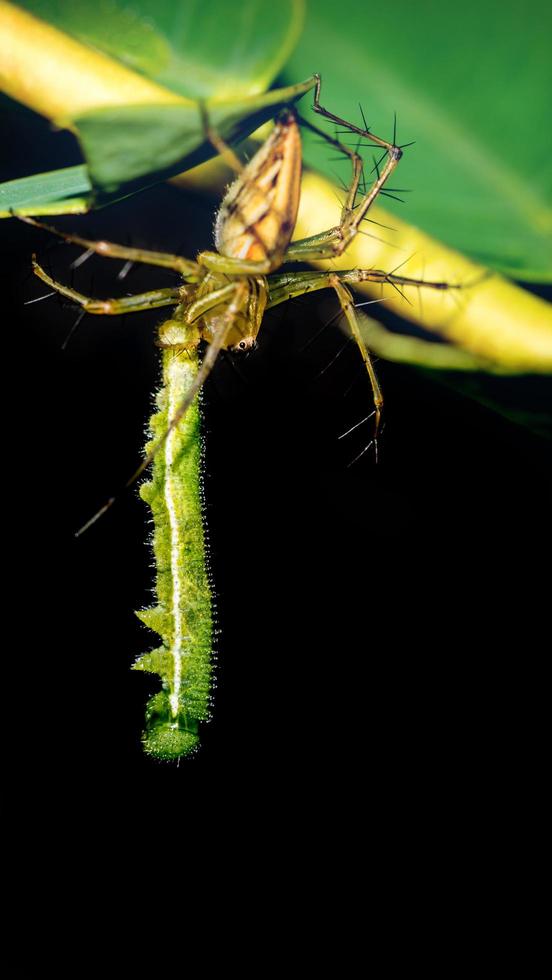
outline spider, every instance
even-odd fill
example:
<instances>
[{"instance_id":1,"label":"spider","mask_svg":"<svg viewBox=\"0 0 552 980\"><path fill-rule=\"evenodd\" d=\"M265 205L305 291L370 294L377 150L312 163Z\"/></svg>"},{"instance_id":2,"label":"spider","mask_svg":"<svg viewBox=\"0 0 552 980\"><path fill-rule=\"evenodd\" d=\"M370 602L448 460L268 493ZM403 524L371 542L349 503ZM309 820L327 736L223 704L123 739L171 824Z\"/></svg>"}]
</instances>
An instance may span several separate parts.
<instances>
[{"instance_id":1,"label":"spider","mask_svg":"<svg viewBox=\"0 0 552 980\"><path fill-rule=\"evenodd\" d=\"M402 158L403 148L326 110L320 102L321 78L316 74L313 110L326 119L385 150L385 161L371 185L356 202L363 174L363 160L358 152L302 118L301 123L351 159L352 175L338 225L324 232L292 242L299 204L302 156L299 119L293 108L282 110L269 137L245 167L209 123L205 109L201 109L207 138L239 175L226 192L215 222L215 251L201 251L194 261L174 254L137 249L106 241L94 241L62 232L26 216L21 219L102 256L169 268L180 273L182 284L125 297L101 300L90 298L53 279L33 257L33 270L40 279L91 314L117 315L170 306L175 307L172 317L159 325L157 345L180 354L196 350L202 341L207 344L200 368L188 392L176 409L166 430L127 483L131 485L152 461L171 431L178 425L204 383L222 349L243 353L255 347L265 311L290 299L319 289L333 289L364 363L373 390L374 441L376 449L384 398L361 331L350 287L365 281L446 289L449 284L414 279L374 269L278 272L285 264L330 259L343 254L356 235L369 209ZM96 517L114 501L112 497Z\"/></svg>"}]
</instances>

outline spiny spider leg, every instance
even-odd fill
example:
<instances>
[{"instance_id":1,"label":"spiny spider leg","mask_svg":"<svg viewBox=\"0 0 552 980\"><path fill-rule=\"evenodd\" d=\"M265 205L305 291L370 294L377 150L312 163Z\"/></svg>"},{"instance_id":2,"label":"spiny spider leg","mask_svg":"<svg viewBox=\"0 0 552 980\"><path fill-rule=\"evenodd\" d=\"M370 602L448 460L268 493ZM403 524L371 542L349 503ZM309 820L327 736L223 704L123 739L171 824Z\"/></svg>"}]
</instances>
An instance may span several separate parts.
<instances>
[{"instance_id":1,"label":"spiny spider leg","mask_svg":"<svg viewBox=\"0 0 552 980\"><path fill-rule=\"evenodd\" d=\"M322 136L333 146L338 146L352 158L353 174L346 203L343 209L339 225L320 234L295 242L288 248L283 261L307 261L331 258L342 254L358 232L360 225L371 205L396 167L402 156L402 148L331 113L320 104L321 80L318 76L315 91L313 108L315 112L336 123L386 149L387 160L382 170L377 175L371 187L364 195L358 206L353 207L362 173L362 158L356 151L352 151L317 127L308 126Z\"/></svg>"},{"instance_id":2,"label":"spiny spider leg","mask_svg":"<svg viewBox=\"0 0 552 980\"><path fill-rule=\"evenodd\" d=\"M432 281L402 276L375 269L366 270L361 269L344 270L309 271L275 274L268 277L269 289L268 309L290 299L331 286L330 278L333 274L342 282L348 285L354 285L370 282L400 286L425 287L436 290L460 290L464 288L462 285L449 283L445 281Z\"/></svg>"},{"instance_id":3,"label":"spiny spider leg","mask_svg":"<svg viewBox=\"0 0 552 980\"><path fill-rule=\"evenodd\" d=\"M402 285L419 287L423 285L436 290L459 289L460 286L438 281L424 281L378 270L354 270L309 272L275 274L268 278L269 291L267 310L288 300L312 292L327 288L333 288L336 292L353 337L359 349L371 383L375 410L374 443L377 452L377 438L380 426L383 403L383 398L370 355L362 336L354 310L355 305L348 286L367 282L386 283L397 289Z\"/></svg>"},{"instance_id":4,"label":"spiny spider leg","mask_svg":"<svg viewBox=\"0 0 552 980\"><path fill-rule=\"evenodd\" d=\"M360 128L355 125L332 113L320 104L320 96L322 84L320 75L315 74L316 81L313 106L314 111L338 125L344 125L347 131L352 132L363 138L369 138L372 142L389 150L393 148L400 149L386 140L375 135L367 128Z\"/></svg>"},{"instance_id":5,"label":"spiny spider leg","mask_svg":"<svg viewBox=\"0 0 552 980\"><path fill-rule=\"evenodd\" d=\"M274 280L284 280L273 284L271 276L269 280L270 292L267 308L271 308L288 299L313 291L326 288L333 288L337 295L341 307L341 311L346 317L352 336L360 352L369 377L372 389L375 413L374 438L377 454L377 438L379 430L383 405L383 397L368 350L363 339L354 310L354 302L351 292L343 283L348 273L322 272L300 274L296 277L275 276ZM358 282L361 275L366 282L366 274L359 270L353 270L352 281Z\"/></svg>"},{"instance_id":6,"label":"spiny spider leg","mask_svg":"<svg viewBox=\"0 0 552 980\"><path fill-rule=\"evenodd\" d=\"M343 312L348 322L351 333L359 349L371 383L375 411L374 432L374 444L377 461L377 441L380 425L383 406L383 398L371 358L363 339L354 309L354 301L350 290L341 283L338 275L332 274L329 283L336 292Z\"/></svg>"},{"instance_id":7,"label":"spiny spider leg","mask_svg":"<svg viewBox=\"0 0 552 980\"><path fill-rule=\"evenodd\" d=\"M301 116L298 116L300 123L306 128L322 137L326 141L346 155L350 157L353 170L352 180L350 185L347 189L343 181L343 189L347 191L347 197L342 209L341 220L343 220L347 214L353 210L359 186L362 176L363 160L359 153L333 137ZM294 243L293 247L298 243ZM308 241L308 239L301 241Z\"/></svg>"},{"instance_id":8,"label":"spiny spider leg","mask_svg":"<svg viewBox=\"0 0 552 980\"><path fill-rule=\"evenodd\" d=\"M57 292L82 306L86 313L102 315L117 315L168 306L176 305L181 295L180 288L169 287L120 298L100 300L88 297L67 286L56 281L41 267L33 256L32 263L35 274L46 283L54 288Z\"/></svg>"},{"instance_id":9,"label":"spiny spider leg","mask_svg":"<svg viewBox=\"0 0 552 980\"><path fill-rule=\"evenodd\" d=\"M197 263L185 258L173 254L134 248L102 240L95 241L86 239L73 233L65 233L54 227L30 217L13 214L20 220L35 227L45 230L67 242L75 244L104 257L120 259L173 269L189 280L196 279L198 272Z\"/></svg>"}]
</instances>

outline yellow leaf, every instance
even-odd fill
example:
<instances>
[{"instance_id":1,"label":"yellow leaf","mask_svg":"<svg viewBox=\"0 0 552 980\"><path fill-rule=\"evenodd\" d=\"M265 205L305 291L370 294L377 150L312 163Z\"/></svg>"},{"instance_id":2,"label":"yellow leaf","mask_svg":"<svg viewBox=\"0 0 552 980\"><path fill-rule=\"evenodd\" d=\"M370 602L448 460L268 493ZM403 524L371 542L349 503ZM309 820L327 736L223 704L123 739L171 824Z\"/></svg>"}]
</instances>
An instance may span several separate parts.
<instances>
[{"instance_id":1,"label":"yellow leaf","mask_svg":"<svg viewBox=\"0 0 552 980\"><path fill-rule=\"evenodd\" d=\"M394 227L392 231L374 224L364 224L363 229L367 234L358 235L346 252L339 259L315 263L321 268L373 268L390 272L400 265L396 274L459 285L464 288L441 291L424 288L419 291L407 286L405 292L410 303L389 286L385 286L386 307L442 337L465 351L489 361L500 369L515 372L544 373L552 371L552 308L549 304L499 275L491 272L422 232L390 215L376 205L370 209L369 215L375 222ZM304 238L335 226L340 215L335 186L321 176L308 172L303 179L301 202L294 238ZM383 295L380 284L364 284L357 289L375 298Z\"/></svg>"},{"instance_id":2,"label":"yellow leaf","mask_svg":"<svg viewBox=\"0 0 552 980\"><path fill-rule=\"evenodd\" d=\"M189 105L190 101L145 78L105 55L75 40L56 28L4 0L0 0L0 88L10 96L62 126L66 120L91 109L106 106L152 103L181 103Z\"/></svg>"}]
</instances>

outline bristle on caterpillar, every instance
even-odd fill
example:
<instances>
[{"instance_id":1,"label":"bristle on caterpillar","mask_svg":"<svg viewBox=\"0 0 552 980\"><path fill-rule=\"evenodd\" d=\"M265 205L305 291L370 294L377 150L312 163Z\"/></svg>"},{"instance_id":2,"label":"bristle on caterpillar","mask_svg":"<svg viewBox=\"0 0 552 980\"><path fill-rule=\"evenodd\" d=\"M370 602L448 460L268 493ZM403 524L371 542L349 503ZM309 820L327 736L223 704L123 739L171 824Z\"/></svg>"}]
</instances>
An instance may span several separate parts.
<instances>
[{"instance_id":1,"label":"bristle on caterpillar","mask_svg":"<svg viewBox=\"0 0 552 980\"><path fill-rule=\"evenodd\" d=\"M141 485L140 494L152 510L154 528L152 541L156 568L156 605L136 613L143 623L161 636L162 645L140 657L134 665L135 669L160 674L163 689L151 698L146 708L146 726L143 738L145 752L158 758L173 759L190 754L199 744L198 727L200 721L208 720L211 681L213 621L210 590L205 558L206 549L202 512L200 413L197 397L189 410L169 435L162 451L156 454L151 473L151 480ZM157 396L158 409L151 419L149 430L151 441L146 447L146 454L168 429L169 423L193 382L198 370L197 352L179 353L168 350L163 353L163 385Z\"/></svg>"}]
</instances>

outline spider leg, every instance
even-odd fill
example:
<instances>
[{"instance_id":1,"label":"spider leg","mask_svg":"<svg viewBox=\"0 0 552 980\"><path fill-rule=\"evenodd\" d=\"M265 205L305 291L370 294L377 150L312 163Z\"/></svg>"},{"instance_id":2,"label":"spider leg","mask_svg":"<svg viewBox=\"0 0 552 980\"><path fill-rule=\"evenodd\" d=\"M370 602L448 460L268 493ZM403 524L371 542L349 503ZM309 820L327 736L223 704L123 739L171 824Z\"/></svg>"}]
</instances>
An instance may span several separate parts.
<instances>
[{"instance_id":1,"label":"spider leg","mask_svg":"<svg viewBox=\"0 0 552 980\"><path fill-rule=\"evenodd\" d=\"M378 270L364 270L355 269L342 271L320 271L276 274L268 277L269 295L267 310L289 299L322 289L331 288L336 292L342 311L346 318L352 335L358 347L372 387L374 406L374 443L377 451L377 439L380 427L383 407L383 397L370 354L364 341L355 308L354 301L349 287L364 282L377 282L388 285L400 290L400 286L424 286L438 290L462 288L445 282L419 280Z\"/></svg>"},{"instance_id":2,"label":"spider leg","mask_svg":"<svg viewBox=\"0 0 552 980\"><path fill-rule=\"evenodd\" d=\"M301 116L298 116L300 123L311 131L319 135L331 145L350 158L353 170L352 180L347 192L347 198L342 210L342 220L353 209L362 175L363 161L359 153L333 137ZM343 182L343 190L345 186Z\"/></svg>"},{"instance_id":3,"label":"spider leg","mask_svg":"<svg viewBox=\"0 0 552 980\"><path fill-rule=\"evenodd\" d=\"M269 278L269 297L267 308L278 305L288 299L324 288L331 288L336 292L342 311L346 318L352 335L360 351L372 388L375 414L374 439L377 453L377 438L380 426L383 404L383 397L370 355L363 338L355 311L352 294L342 280L357 282L368 277L371 273L364 273L360 270L354 270L350 273L342 272L319 272L275 275Z\"/></svg>"},{"instance_id":4,"label":"spider leg","mask_svg":"<svg viewBox=\"0 0 552 980\"><path fill-rule=\"evenodd\" d=\"M67 286L56 281L41 267L33 256L32 263L34 273L42 280L59 293L81 306L87 313L102 315L116 315L130 313L172 305L176 305L181 296L181 290L176 287L170 287L125 297L101 300L88 297Z\"/></svg>"},{"instance_id":5,"label":"spider leg","mask_svg":"<svg viewBox=\"0 0 552 980\"><path fill-rule=\"evenodd\" d=\"M440 344L391 332L363 315L355 313L356 308L385 301L386 296L349 306L352 300L349 288L360 283L373 282L393 287L402 293L401 287L427 287L434 290L450 290L454 296L456 291L469 288L477 283L460 284L411 278L377 270L354 269L339 271L323 271L278 273L268 277L269 295L266 309L270 309L290 299L323 289L332 288L346 301L339 287L347 292L347 305L343 309L353 336L357 342L370 378L376 401L379 385L374 385L372 364L366 343L358 343L357 336L362 326L362 337L367 337L370 350L380 356L394 361L419 364L447 370L488 370L490 365L481 358L463 351L449 344ZM378 422L381 412L380 404Z\"/></svg>"},{"instance_id":6,"label":"spider leg","mask_svg":"<svg viewBox=\"0 0 552 980\"><path fill-rule=\"evenodd\" d=\"M26 216L15 215L13 216L26 223L49 232L69 243L79 245L87 250L109 258L120 259L173 269L179 272L186 278L195 278L199 271L196 263L190 260L173 254L133 248L102 240L89 240L73 233L65 233L48 224Z\"/></svg>"},{"instance_id":7,"label":"spider leg","mask_svg":"<svg viewBox=\"0 0 552 980\"><path fill-rule=\"evenodd\" d=\"M205 136L230 169L234 171L237 175L241 174L245 168L241 161L233 149L224 139L215 127L212 126L209 120L207 108L204 102L199 103L201 117Z\"/></svg>"},{"instance_id":8,"label":"spider leg","mask_svg":"<svg viewBox=\"0 0 552 980\"><path fill-rule=\"evenodd\" d=\"M117 299L93 299L51 278L38 262L33 254L33 270L36 276L58 292L77 303L88 313L104 314L110 316L117 316L121 313L137 313L141 310L152 310L160 306L175 306L181 296L181 290L177 287L169 287L165 289L153 289L146 293L138 293L134 296L122 296Z\"/></svg>"},{"instance_id":9,"label":"spider leg","mask_svg":"<svg viewBox=\"0 0 552 980\"><path fill-rule=\"evenodd\" d=\"M374 430L374 441L377 456L377 439L379 431L383 406L383 398L380 386L375 372L370 354L364 342L355 312L353 297L349 289L344 286L336 274L330 274L329 279L329 285L335 290L343 312L346 318L353 337L358 347L369 377L372 389L375 413Z\"/></svg>"},{"instance_id":10,"label":"spider leg","mask_svg":"<svg viewBox=\"0 0 552 980\"><path fill-rule=\"evenodd\" d=\"M360 225L373 202L400 161L403 152L401 147L374 134L370 130L360 128L325 109L320 103L321 81L318 77L315 91L313 109L323 117L339 125L345 126L349 131L385 149L386 161L381 170L376 169L376 179L360 200L359 205L355 206L356 197L363 170L363 161L357 150L353 151L323 131L307 123L308 127L318 133L331 145L350 155L353 169L353 174L339 224L326 232L295 242L288 248L283 261L307 261L331 258L342 254L359 231Z\"/></svg>"},{"instance_id":11,"label":"spider leg","mask_svg":"<svg viewBox=\"0 0 552 980\"><path fill-rule=\"evenodd\" d=\"M198 261L200 265L214 272L218 272L227 275L244 275L248 276L263 275L269 273L274 266L274 259L269 259L258 261L252 261L226 256L214 251L205 251L198 254Z\"/></svg>"},{"instance_id":12,"label":"spider leg","mask_svg":"<svg viewBox=\"0 0 552 980\"><path fill-rule=\"evenodd\" d=\"M268 276L269 293L268 309L285 301L304 294L326 288L332 285L330 281L331 277L336 277L342 283L348 286L369 282L387 284L397 289L401 286L425 287L435 290L460 290L465 287L459 284L453 284L442 281L435 281L419 279L394 274L375 269L366 270L360 269L333 271L290 272Z\"/></svg>"}]
</instances>

